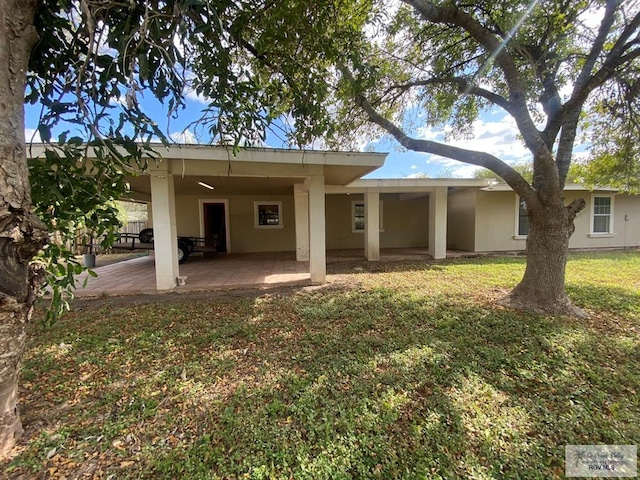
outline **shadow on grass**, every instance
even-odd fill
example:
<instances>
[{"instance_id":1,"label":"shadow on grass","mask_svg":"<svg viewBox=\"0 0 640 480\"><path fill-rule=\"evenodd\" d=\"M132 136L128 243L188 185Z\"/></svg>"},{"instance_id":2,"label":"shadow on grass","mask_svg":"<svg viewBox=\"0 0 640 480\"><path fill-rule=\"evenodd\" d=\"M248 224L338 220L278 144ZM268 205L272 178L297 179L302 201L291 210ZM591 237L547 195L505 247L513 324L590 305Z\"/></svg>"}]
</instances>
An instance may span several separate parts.
<instances>
[{"instance_id":1,"label":"shadow on grass","mask_svg":"<svg viewBox=\"0 0 640 480\"><path fill-rule=\"evenodd\" d=\"M398 290L380 288L367 290L346 289L286 296L271 294L253 299L107 309L90 312L91 318L75 315L38 338L25 362L27 423L42 414L59 429L31 440L38 461L26 453L13 464L34 473L53 464L43 456L57 446L73 462L73 456L110 459L105 468L121 477L188 478L238 477L259 478L560 478L564 472L564 444L589 443L629 444L640 436L639 378L635 368L640 360L637 338L595 330L574 321L533 316L463 304L446 297L411 297Z\"/></svg>"},{"instance_id":2,"label":"shadow on grass","mask_svg":"<svg viewBox=\"0 0 640 480\"><path fill-rule=\"evenodd\" d=\"M604 287L586 284L568 283L566 289L569 296L578 306L597 312L608 312L632 320L640 320L640 292L635 293L627 289L619 287Z\"/></svg>"},{"instance_id":3,"label":"shadow on grass","mask_svg":"<svg viewBox=\"0 0 640 480\"><path fill-rule=\"evenodd\" d=\"M422 271L427 270L445 271L450 267L462 265L474 265L478 266L489 265L497 266L526 264L526 259L522 256L498 256L494 257L487 256L483 257L459 258L450 258L442 260L436 260L430 259L418 260L414 259L374 262L369 262L364 260L352 260L340 261L328 264L327 269L327 274L352 273L364 273Z\"/></svg>"}]
</instances>

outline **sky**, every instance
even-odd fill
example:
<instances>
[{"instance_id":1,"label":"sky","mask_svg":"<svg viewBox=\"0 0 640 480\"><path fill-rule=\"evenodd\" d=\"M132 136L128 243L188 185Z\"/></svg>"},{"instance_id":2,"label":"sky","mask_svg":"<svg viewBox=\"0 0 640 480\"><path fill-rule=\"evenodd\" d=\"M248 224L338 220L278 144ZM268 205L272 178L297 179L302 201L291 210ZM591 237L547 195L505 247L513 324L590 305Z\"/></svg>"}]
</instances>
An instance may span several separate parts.
<instances>
[{"instance_id":1,"label":"sky","mask_svg":"<svg viewBox=\"0 0 640 480\"><path fill-rule=\"evenodd\" d=\"M389 153L384 166L368 175L367 178L384 178L447 177L472 178L478 167L442 157L405 150L392 138L386 136L381 138L362 139L361 146L362 150ZM519 138L515 122L511 117L497 109L482 114L473 124L473 137L469 139L446 139L447 143L464 148L490 152L510 163L519 163L531 160L531 155ZM158 123L161 129L166 132L178 143L198 143L198 132L193 129L185 129L189 124L198 118L198 113L204 105L201 99L191 95L187 100L187 107L180 115L178 119L173 119L169 122L162 106L149 99L141 98L145 112ZM37 131L39 108L27 105L25 109L26 128L25 132L27 141L40 141ZM445 141L445 132L436 130L424 126L417 129L414 136L421 139L440 141ZM275 148L283 148L283 141L274 134L268 134L264 146Z\"/></svg>"},{"instance_id":2,"label":"sky","mask_svg":"<svg viewBox=\"0 0 640 480\"><path fill-rule=\"evenodd\" d=\"M443 142L466 149L489 152L510 164L530 162L532 158L519 136L514 120L505 112L498 108L483 112L472 125L472 137L464 139L445 138L445 132L433 129L427 126L418 127L412 136L421 139ZM385 165L367 176L369 178L383 178L448 177L471 178L480 167L437 156L404 150L395 140L388 137L361 139L361 150L389 153ZM157 122L161 128L178 143L198 143L198 132L192 129L184 130L197 118L200 111L205 105L204 99L192 94L187 95L187 108L181 112L179 118L168 123L166 114L162 106L153 98L144 98L144 91L139 99L148 116ZM26 140L39 141L37 130L39 111L37 106L26 105L25 109L26 119ZM602 17L602 10L591 10L586 12L582 20L589 28L598 26ZM283 148L283 141L273 134L266 137L265 147ZM588 145L576 145L574 158L584 156ZM560 95L571 93L567 90Z\"/></svg>"}]
</instances>

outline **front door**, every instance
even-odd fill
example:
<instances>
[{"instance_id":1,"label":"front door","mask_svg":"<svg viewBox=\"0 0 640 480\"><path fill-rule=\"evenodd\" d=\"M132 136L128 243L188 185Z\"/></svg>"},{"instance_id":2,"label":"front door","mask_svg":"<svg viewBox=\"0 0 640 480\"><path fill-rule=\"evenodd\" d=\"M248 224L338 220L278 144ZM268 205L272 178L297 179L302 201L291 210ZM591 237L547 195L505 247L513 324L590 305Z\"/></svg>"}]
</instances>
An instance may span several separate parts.
<instances>
[{"instance_id":1,"label":"front door","mask_svg":"<svg viewBox=\"0 0 640 480\"><path fill-rule=\"evenodd\" d=\"M203 205L204 223L205 245L211 247L215 246L218 253L227 252L226 235L225 203L206 203Z\"/></svg>"}]
</instances>

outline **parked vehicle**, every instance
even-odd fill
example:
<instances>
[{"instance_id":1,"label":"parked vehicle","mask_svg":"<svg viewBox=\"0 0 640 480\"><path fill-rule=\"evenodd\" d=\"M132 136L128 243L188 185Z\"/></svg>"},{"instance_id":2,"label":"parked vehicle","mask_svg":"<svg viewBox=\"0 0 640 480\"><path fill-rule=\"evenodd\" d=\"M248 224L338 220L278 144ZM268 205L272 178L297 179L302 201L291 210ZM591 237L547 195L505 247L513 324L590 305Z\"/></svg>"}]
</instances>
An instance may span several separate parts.
<instances>
[{"instance_id":1,"label":"parked vehicle","mask_svg":"<svg viewBox=\"0 0 640 480\"><path fill-rule=\"evenodd\" d=\"M126 233L120 234L120 242L114 244L113 248L132 250L137 249L154 250L154 233L153 228L145 228L138 234L132 234ZM178 257L179 263L184 263L192 252L216 252L215 247L206 246L204 238L185 236L178 236Z\"/></svg>"}]
</instances>

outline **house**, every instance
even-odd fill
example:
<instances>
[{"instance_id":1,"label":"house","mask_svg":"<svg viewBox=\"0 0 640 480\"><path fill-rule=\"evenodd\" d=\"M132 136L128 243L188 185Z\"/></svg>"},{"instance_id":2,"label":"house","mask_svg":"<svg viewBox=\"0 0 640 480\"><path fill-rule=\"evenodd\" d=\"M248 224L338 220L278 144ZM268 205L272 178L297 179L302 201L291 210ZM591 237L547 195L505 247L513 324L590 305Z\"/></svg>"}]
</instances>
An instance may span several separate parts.
<instances>
[{"instance_id":1,"label":"house","mask_svg":"<svg viewBox=\"0 0 640 480\"><path fill-rule=\"evenodd\" d=\"M163 161L154 163L143 173L129 178L130 198L149 204L149 220L154 229L155 243L156 286L159 291L172 290L179 274L176 236L204 237L219 252L295 251L297 261L308 261L311 281L319 284L326 280L326 250L362 248L366 260L379 261L381 248L424 247L435 260L445 258L448 249L478 252L524 250L528 226L526 212L517 195L506 185L484 179L362 179L385 163L386 154L375 153L287 150L255 148L241 150L236 157L223 147L189 145L158 148ZM587 202L587 207L575 220L576 229L569 248L619 248L640 246L640 196L620 194L611 189L588 191L577 184L566 187L566 201L582 196Z\"/></svg>"}]
</instances>

